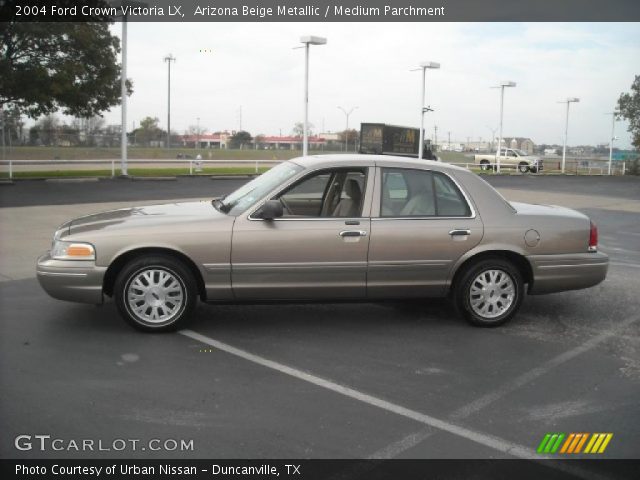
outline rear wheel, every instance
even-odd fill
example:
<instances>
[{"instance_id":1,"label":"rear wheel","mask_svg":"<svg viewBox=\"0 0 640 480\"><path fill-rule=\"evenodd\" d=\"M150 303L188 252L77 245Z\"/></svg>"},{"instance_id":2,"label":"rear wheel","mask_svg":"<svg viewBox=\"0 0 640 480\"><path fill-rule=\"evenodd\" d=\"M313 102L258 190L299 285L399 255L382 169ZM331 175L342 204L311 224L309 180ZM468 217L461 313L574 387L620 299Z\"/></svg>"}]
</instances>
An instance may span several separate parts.
<instances>
[{"instance_id":1,"label":"rear wheel","mask_svg":"<svg viewBox=\"0 0 640 480\"><path fill-rule=\"evenodd\" d=\"M522 302L524 290L522 276L517 268L509 261L499 258L488 258L477 262L466 268L459 277L454 288L454 300L456 308L467 321L476 326L491 327L501 325L511 319L519 309Z\"/></svg>"},{"instance_id":2,"label":"rear wheel","mask_svg":"<svg viewBox=\"0 0 640 480\"><path fill-rule=\"evenodd\" d=\"M527 163L523 162L521 162L518 166L518 170L522 173L527 173L530 169L529 165Z\"/></svg>"},{"instance_id":3,"label":"rear wheel","mask_svg":"<svg viewBox=\"0 0 640 480\"><path fill-rule=\"evenodd\" d=\"M488 171L490 168L490 162L487 160L482 160L480 163L480 169L484 171Z\"/></svg>"},{"instance_id":4,"label":"rear wheel","mask_svg":"<svg viewBox=\"0 0 640 480\"><path fill-rule=\"evenodd\" d=\"M188 268L180 261L170 256L164 255L150 255L135 258L125 266L116 279L114 290L114 298L120 313L126 322L135 328L143 331L152 332L172 331L184 327L188 321L197 300L197 289L195 280Z\"/></svg>"}]
</instances>

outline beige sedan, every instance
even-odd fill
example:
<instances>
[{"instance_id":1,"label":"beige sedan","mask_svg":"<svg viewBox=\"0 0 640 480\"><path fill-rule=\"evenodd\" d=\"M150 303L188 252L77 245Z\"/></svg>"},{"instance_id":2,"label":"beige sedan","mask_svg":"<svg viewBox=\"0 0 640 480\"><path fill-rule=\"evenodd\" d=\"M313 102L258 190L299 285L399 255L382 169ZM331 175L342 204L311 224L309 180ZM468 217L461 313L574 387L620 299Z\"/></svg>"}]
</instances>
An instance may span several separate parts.
<instances>
[{"instance_id":1,"label":"beige sedan","mask_svg":"<svg viewBox=\"0 0 640 480\"><path fill-rule=\"evenodd\" d=\"M526 294L539 294L591 287L605 280L609 257L597 251L597 229L587 216L568 208L508 202L480 177L464 169L437 162L386 156L333 155L298 158L278 165L227 196L210 201L156 205L108 211L71 220L56 230L52 249L37 260L37 276L43 288L56 299L101 304L105 296L113 297L124 319L139 330L164 331L184 327L198 299L211 303L237 303L263 301L374 300L440 297L450 297L460 314L476 326L497 326L514 317Z\"/></svg>"}]
</instances>

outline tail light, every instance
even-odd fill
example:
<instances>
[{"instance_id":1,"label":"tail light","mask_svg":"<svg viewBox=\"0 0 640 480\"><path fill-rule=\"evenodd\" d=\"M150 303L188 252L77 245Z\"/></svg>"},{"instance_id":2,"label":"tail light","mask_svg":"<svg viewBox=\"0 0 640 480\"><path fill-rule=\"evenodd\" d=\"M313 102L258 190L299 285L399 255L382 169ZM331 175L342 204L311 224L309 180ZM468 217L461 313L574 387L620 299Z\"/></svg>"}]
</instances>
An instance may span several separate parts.
<instances>
[{"instance_id":1,"label":"tail light","mask_svg":"<svg viewBox=\"0 0 640 480\"><path fill-rule=\"evenodd\" d=\"M597 227L593 221L590 221L590 229L589 242L588 251L592 252L596 252L597 250L598 238L598 231Z\"/></svg>"}]
</instances>

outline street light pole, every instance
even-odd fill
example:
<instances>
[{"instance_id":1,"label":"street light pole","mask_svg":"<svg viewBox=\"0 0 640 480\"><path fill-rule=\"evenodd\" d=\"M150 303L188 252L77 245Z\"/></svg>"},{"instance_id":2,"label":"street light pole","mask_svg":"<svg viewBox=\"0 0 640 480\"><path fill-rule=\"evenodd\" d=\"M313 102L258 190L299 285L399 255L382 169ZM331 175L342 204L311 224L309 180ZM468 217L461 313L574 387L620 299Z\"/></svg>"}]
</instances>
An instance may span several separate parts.
<instances>
[{"instance_id":1,"label":"street light pole","mask_svg":"<svg viewBox=\"0 0 640 480\"><path fill-rule=\"evenodd\" d=\"M502 81L499 86L493 88L501 88L500 103L500 113L499 132L499 136L498 143L496 151L496 170L499 174L501 170L500 153L502 140L503 130L503 113L504 95L504 91L505 87L515 87L517 82L509 81Z\"/></svg>"},{"instance_id":2,"label":"street light pole","mask_svg":"<svg viewBox=\"0 0 640 480\"><path fill-rule=\"evenodd\" d=\"M561 167L561 173L565 174L566 149L568 134L569 107L570 103L579 102L579 98L574 97L570 97L565 100L557 103L566 103L565 131L564 135L563 146L562 162Z\"/></svg>"},{"instance_id":3,"label":"street light pole","mask_svg":"<svg viewBox=\"0 0 640 480\"><path fill-rule=\"evenodd\" d=\"M126 125L127 111L126 82L127 60L127 16L125 13L122 20L122 44L121 91L121 175L126 177L127 173L127 129Z\"/></svg>"},{"instance_id":4,"label":"street light pole","mask_svg":"<svg viewBox=\"0 0 640 480\"><path fill-rule=\"evenodd\" d=\"M617 116L620 112L616 110L612 111L614 112L608 113L613 116L612 117L612 124L611 135L609 145L610 146L609 151L608 174L609 175L611 175L612 165L612 157L613 143L616 138L615 137L615 122L617 118Z\"/></svg>"},{"instance_id":5,"label":"street light pole","mask_svg":"<svg viewBox=\"0 0 640 480\"><path fill-rule=\"evenodd\" d=\"M423 62L420 64L420 68L422 71L421 94L420 123L419 146L418 158L423 159L424 141L424 115L426 111L432 111L428 108L429 107L425 108L426 94L426 69L440 69L440 63L434 62Z\"/></svg>"},{"instance_id":6,"label":"street light pole","mask_svg":"<svg viewBox=\"0 0 640 480\"><path fill-rule=\"evenodd\" d=\"M346 118L345 139L345 147L344 149L346 153L348 150L348 138L349 118L350 114L356 109L359 107L357 106L352 107L348 112L342 107L340 106L336 107L339 109L345 114Z\"/></svg>"},{"instance_id":7,"label":"street light pole","mask_svg":"<svg viewBox=\"0 0 640 480\"><path fill-rule=\"evenodd\" d=\"M176 58L170 53L168 56L164 57L164 61L168 64L168 100L167 123L168 127L167 130L167 148L171 148L171 137L170 128L171 108L171 62L175 62Z\"/></svg>"},{"instance_id":8,"label":"street light pole","mask_svg":"<svg viewBox=\"0 0 640 480\"><path fill-rule=\"evenodd\" d=\"M322 37L310 36L302 36L299 41L305 45L305 77L304 100L304 114L303 137L303 156L307 156L308 150L308 87L309 65L309 51L310 45L323 45L327 43L327 39Z\"/></svg>"}]
</instances>

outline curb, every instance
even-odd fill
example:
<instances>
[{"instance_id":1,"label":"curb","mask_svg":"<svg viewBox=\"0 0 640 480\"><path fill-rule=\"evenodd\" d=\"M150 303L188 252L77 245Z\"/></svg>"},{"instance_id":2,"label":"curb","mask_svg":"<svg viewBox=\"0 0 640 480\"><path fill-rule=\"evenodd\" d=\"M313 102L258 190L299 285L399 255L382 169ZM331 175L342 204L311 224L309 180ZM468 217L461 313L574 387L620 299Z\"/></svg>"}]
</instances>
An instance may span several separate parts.
<instances>
[{"instance_id":1,"label":"curb","mask_svg":"<svg viewBox=\"0 0 640 480\"><path fill-rule=\"evenodd\" d=\"M212 180L230 179L228 180L238 179L242 179L253 178L257 176L254 174L239 174L237 175L212 175L208 177Z\"/></svg>"},{"instance_id":2,"label":"curb","mask_svg":"<svg viewBox=\"0 0 640 480\"><path fill-rule=\"evenodd\" d=\"M132 176L127 178L131 180L132 181L177 181L177 177L176 176L166 177L148 176L150 177L144 176Z\"/></svg>"},{"instance_id":3,"label":"curb","mask_svg":"<svg viewBox=\"0 0 640 480\"><path fill-rule=\"evenodd\" d=\"M71 178L45 178L45 182L58 183L81 183L98 182L100 178L96 177L75 177Z\"/></svg>"}]
</instances>

